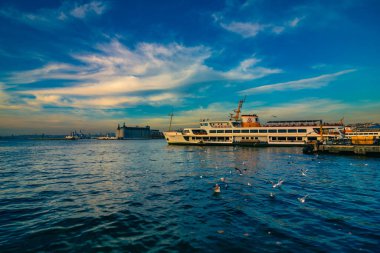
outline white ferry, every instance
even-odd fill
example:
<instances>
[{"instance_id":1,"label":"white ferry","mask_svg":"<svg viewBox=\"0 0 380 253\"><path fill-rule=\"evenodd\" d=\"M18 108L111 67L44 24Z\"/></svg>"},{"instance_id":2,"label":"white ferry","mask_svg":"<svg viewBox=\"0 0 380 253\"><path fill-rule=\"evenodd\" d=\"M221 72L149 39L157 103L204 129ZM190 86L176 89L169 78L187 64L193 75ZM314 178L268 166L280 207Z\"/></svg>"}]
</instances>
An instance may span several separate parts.
<instances>
[{"instance_id":1,"label":"white ferry","mask_svg":"<svg viewBox=\"0 0 380 253\"><path fill-rule=\"evenodd\" d=\"M254 114L240 116L240 111L244 100L240 100L237 110L234 110L235 115L231 114L229 121L210 121L207 119L201 120L199 128L185 128L182 132L174 131L163 132L168 144L185 145L231 145L254 146L301 146L310 141L319 141L336 139L341 137L344 129L343 123L325 123L320 120L304 120L282 121L270 121L263 125L260 124L258 116Z\"/></svg>"},{"instance_id":2,"label":"white ferry","mask_svg":"<svg viewBox=\"0 0 380 253\"><path fill-rule=\"evenodd\" d=\"M344 132L345 139L346 138L350 139L354 136L372 136L376 138L379 138L380 136L380 129L376 128L375 129L365 128L359 128L345 127Z\"/></svg>"}]
</instances>

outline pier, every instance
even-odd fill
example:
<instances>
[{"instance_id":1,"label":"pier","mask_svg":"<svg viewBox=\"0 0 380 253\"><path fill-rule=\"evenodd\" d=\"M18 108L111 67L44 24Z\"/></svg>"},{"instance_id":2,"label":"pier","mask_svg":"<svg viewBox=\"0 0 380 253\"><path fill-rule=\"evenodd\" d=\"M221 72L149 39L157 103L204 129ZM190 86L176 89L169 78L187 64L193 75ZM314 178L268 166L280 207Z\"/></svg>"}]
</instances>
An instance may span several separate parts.
<instances>
[{"instance_id":1,"label":"pier","mask_svg":"<svg viewBox=\"0 0 380 253\"><path fill-rule=\"evenodd\" d=\"M344 154L367 155L369 155L380 156L380 146L368 145L328 145L324 144L319 146L317 152L325 153Z\"/></svg>"},{"instance_id":2,"label":"pier","mask_svg":"<svg viewBox=\"0 0 380 253\"><path fill-rule=\"evenodd\" d=\"M380 158L380 145L350 145L328 144L319 144L319 145L315 143L316 144L310 144L306 145L303 149L303 153L307 154L318 153L328 153L332 154L351 155L356 155L375 156L379 156Z\"/></svg>"}]
</instances>

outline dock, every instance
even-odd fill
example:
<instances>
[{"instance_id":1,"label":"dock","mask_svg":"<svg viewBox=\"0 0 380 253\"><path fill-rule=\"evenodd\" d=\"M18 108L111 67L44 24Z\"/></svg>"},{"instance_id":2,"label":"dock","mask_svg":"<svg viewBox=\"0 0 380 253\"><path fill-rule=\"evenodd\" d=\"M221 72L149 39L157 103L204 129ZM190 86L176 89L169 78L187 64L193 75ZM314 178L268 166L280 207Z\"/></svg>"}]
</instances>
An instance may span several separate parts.
<instances>
[{"instance_id":1,"label":"dock","mask_svg":"<svg viewBox=\"0 0 380 253\"><path fill-rule=\"evenodd\" d=\"M318 153L328 153L332 154L351 155L377 156L379 156L380 158L380 145L349 145L327 144L307 144L303 149L303 153L307 154Z\"/></svg>"},{"instance_id":2,"label":"dock","mask_svg":"<svg viewBox=\"0 0 380 253\"><path fill-rule=\"evenodd\" d=\"M366 155L375 155L380 156L380 146L368 145L328 145L324 144L326 145L320 145L318 148L318 152L325 153L345 154Z\"/></svg>"}]
</instances>

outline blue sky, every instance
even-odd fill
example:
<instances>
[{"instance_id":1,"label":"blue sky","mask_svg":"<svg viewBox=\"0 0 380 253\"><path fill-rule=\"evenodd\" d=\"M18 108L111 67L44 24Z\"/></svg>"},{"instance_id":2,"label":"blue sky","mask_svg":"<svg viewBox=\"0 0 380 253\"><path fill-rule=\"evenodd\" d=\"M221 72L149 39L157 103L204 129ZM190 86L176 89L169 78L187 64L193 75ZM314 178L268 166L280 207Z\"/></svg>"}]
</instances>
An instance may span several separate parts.
<instances>
[{"instance_id":1,"label":"blue sky","mask_svg":"<svg viewBox=\"0 0 380 253\"><path fill-rule=\"evenodd\" d=\"M246 113L258 113L262 122L275 119L323 119L327 121L337 121L343 117L347 123L380 121L380 90L379 86L380 48L380 2L375 0L319 1L284 1L280 0L224 1L99 1L3 1L0 5L0 134L53 133L67 133L74 129L95 133L113 131L118 122L130 125L148 125L165 131L168 125L170 111L175 111L174 123L177 128L198 125L199 118L226 119L241 97L248 96L242 110Z\"/></svg>"}]
</instances>

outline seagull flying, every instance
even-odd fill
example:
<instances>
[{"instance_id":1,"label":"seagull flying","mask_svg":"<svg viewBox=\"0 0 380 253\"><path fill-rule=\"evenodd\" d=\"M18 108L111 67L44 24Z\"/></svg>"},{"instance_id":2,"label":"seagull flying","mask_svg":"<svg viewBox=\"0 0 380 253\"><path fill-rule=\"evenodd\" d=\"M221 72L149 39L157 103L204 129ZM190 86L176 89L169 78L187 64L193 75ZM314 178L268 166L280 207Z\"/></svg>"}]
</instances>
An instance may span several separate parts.
<instances>
[{"instance_id":1,"label":"seagull flying","mask_svg":"<svg viewBox=\"0 0 380 253\"><path fill-rule=\"evenodd\" d=\"M301 175L303 176L307 176L307 174L306 174L308 170L309 169L304 170L306 169L301 169Z\"/></svg>"}]
</instances>

